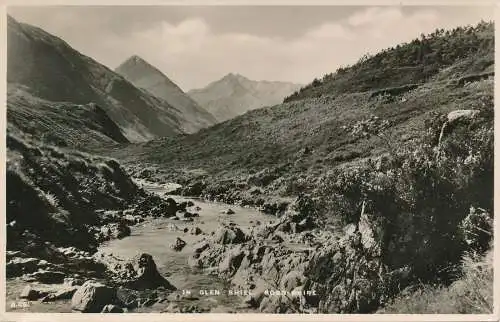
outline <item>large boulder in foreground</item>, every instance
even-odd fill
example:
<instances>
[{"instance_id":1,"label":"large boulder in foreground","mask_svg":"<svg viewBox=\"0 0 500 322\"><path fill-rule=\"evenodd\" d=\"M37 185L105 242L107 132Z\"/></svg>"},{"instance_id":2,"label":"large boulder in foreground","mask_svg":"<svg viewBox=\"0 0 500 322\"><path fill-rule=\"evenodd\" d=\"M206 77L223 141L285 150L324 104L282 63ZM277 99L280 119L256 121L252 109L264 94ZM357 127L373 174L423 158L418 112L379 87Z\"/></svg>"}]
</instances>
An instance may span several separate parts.
<instances>
[{"instance_id":1,"label":"large boulder in foreground","mask_svg":"<svg viewBox=\"0 0 500 322\"><path fill-rule=\"evenodd\" d=\"M158 272L157 267L151 255L143 253L129 260L125 260L109 255L102 254L96 259L106 266L116 282L128 288L137 290L154 289L159 287L163 287L167 290L176 290L175 286L171 284Z\"/></svg>"},{"instance_id":2,"label":"large boulder in foreground","mask_svg":"<svg viewBox=\"0 0 500 322\"><path fill-rule=\"evenodd\" d=\"M87 281L76 291L72 298L71 305L72 310L78 311L86 313L97 313L101 312L104 307L109 304L114 302L116 298L116 293L114 289L103 284L97 282L91 281Z\"/></svg>"}]
</instances>

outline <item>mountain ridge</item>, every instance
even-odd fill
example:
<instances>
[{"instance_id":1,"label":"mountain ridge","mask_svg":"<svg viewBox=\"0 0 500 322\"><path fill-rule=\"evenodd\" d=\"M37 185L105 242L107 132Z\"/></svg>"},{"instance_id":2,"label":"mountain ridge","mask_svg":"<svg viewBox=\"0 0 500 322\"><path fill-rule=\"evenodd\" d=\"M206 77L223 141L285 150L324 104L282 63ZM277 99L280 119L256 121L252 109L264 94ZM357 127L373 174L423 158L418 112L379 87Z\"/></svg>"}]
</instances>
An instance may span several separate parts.
<instances>
[{"instance_id":1,"label":"mountain ridge","mask_svg":"<svg viewBox=\"0 0 500 322\"><path fill-rule=\"evenodd\" d=\"M187 92L193 99L210 112L220 121L224 121L245 113L248 111L280 103L286 95L288 95L302 85L278 81L254 81L238 73L228 73L218 80L212 82L203 88L199 89L193 89Z\"/></svg>"},{"instance_id":2,"label":"mountain ridge","mask_svg":"<svg viewBox=\"0 0 500 322\"><path fill-rule=\"evenodd\" d=\"M134 85L145 90L153 95L162 99L169 103L176 111L180 118L184 120L181 125L185 133L192 133L216 123L216 119L207 111L201 107L191 98L176 84L161 71L156 67L137 55L133 55L115 69L116 72L124 77Z\"/></svg>"},{"instance_id":3,"label":"mountain ridge","mask_svg":"<svg viewBox=\"0 0 500 322\"><path fill-rule=\"evenodd\" d=\"M128 140L132 142L146 141L156 137L176 135L183 132L181 125L183 120L175 113L174 108L165 101L137 88L123 77L91 58L80 53L60 38L46 32L40 28L23 23L18 22L9 15L7 28L8 40L7 82L12 86L19 86L32 95L51 102L68 102L76 104L83 104L94 103L101 107L118 126Z\"/></svg>"}]
</instances>

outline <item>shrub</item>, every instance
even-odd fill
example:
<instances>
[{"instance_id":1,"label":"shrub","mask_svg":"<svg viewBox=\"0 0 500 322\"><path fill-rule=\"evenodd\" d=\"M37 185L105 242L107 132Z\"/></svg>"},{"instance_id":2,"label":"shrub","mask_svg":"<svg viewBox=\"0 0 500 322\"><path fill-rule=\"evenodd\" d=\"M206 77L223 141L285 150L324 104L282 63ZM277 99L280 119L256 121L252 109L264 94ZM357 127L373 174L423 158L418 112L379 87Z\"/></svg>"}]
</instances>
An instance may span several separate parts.
<instances>
[{"instance_id":1,"label":"shrub","mask_svg":"<svg viewBox=\"0 0 500 322\"><path fill-rule=\"evenodd\" d=\"M378 238L382 247L383 262L391 269L407 266L411 267L414 280L428 281L438 279L447 284L454 278L454 267L461 259L464 251L471 248L481 252L489 241L489 236L482 236L467 245L462 223L469 213L469 207L481 207L490 214L493 207L493 121L491 114L481 112L479 117L455 128L441 143L441 151L438 156L433 145L425 141L409 146L396 148L389 158L387 170L380 170L371 162L347 169L338 169L325 179L321 187L321 192L324 197L324 209L329 209L324 215L333 217L340 216L343 224L358 223L362 204L366 205L366 211L372 224L379 233ZM472 223L484 228L484 215L469 218ZM478 233L473 229L468 227L468 233Z\"/></svg>"}]
</instances>

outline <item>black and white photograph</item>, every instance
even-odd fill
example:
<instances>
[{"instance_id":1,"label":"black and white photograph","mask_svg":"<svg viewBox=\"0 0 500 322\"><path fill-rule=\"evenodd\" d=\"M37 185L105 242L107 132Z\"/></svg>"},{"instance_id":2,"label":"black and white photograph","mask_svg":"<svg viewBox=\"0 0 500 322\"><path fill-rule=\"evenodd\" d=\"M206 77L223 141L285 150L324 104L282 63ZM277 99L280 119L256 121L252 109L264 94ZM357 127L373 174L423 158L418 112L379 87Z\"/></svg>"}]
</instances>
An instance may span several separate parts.
<instances>
[{"instance_id":1,"label":"black and white photograph","mask_svg":"<svg viewBox=\"0 0 500 322\"><path fill-rule=\"evenodd\" d=\"M394 4L340 5L327 5L138 4L134 5L8 5L3 13L6 63L5 163L4 287L6 322L17 319L6 314L23 313L165 313L232 314L228 319L239 314L305 316L356 314L389 316L395 314L461 314L494 316L494 298L494 144L495 4L417 5Z\"/></svg>"}]
</instances>

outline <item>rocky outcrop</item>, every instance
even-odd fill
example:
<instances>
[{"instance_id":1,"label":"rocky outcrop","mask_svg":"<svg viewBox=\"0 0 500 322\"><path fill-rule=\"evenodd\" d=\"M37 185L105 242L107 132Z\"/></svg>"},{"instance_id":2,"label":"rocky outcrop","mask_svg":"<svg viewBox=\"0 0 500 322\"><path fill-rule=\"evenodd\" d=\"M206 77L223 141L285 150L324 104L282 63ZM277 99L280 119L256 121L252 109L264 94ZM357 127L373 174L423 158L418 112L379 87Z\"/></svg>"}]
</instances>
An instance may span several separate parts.
<instances>
[{"instance_id":1,"label":"rocky outcrop","mask_svg":"<svg viewBox=\"0 0 500 322\"><path fill-rule=\"evenodd\" d=\"M470 120L474 118L480 112L477 110L456 110L451 112L447 115L447 117L446 121L442 126L441 131L439 137L438 143L438 147L440 146L443 139L447 132L449 132L454 125L462 120Z\"/></svg>"},{"instance_id":2,"label":"rocky outcrop","mask_svg":"<svg viewBox=\"0 0 500 322\"><path fill-rule=\"evenodd\" d=\"M121 259L112 255L99 253L95 255L96 260L105 265L114 282L125 287L136 290L155 289L161 287L165 288L167 290L175 290L176 288L162 276L158 271L155 263L151 255L143 253L128 260Z\"/></svg>"},{"instance_id":3,"label":"rocky outcrop","mask_svg":"<svg viewBox=\"0 0 500 322\"><path fill-rule=\"evenodd\" d=\"M97 313L101 312L104 307L109 304L114 302L116 299L116 291L112 288L100 283L91 281L87 281L76 291L72 298L71 303L71 308L76 311L87 313Z\"/></svg>"},{"instance_id":4,"label":"rocky outcrop","mask_svg":"<svg viewBox=\"0 0 500 322\"><path fill-rule=\"evenodd\" d=\"M240 228L232 226L223 226L218 229L215 233L214 237L214 241L219 244L238 244L244 242L246 237L242 230Z\"/></svg>"}]
</instances>

